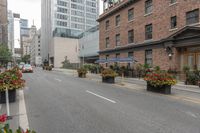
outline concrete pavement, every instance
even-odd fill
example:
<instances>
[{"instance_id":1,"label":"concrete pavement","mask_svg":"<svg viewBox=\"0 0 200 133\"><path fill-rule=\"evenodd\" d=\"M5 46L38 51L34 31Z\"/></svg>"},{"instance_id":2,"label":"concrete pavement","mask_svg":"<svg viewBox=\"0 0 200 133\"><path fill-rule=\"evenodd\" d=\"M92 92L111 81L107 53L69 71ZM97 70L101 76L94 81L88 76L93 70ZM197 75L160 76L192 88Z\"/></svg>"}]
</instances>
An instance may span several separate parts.
<instances>
[{"instance_id":1,"label":"concrete pavement","mask_svg":"<svg viewBox=\"0 0 200 133\"><path fill-rule=\"evenodd\" d=\"M114 85L104 84L91 80L85 79L81 79L71 75L67 75L56 71L43 71L39 69L32 74L24 74L24 76L27 81L27 89L24 90L26 106L30 128L35 130L40 133L47 133L51 132L62 133L199 133L200 129L199 125L200 121L200 104L191 102L189 102L163 95L151 93L137 88L141 86L135 86L135 89L128 89L124 87Z\"/></svg>"},{"instance_id":2,"label":"concrete pavement","mask_svg":"<svg viewBox=\"0 0 200 133\"><path fill-rule=\"evenodd\" d=\"M44 71L37 67L34 73L25 73L23 75L26 80L26 86L24 90L24 96L29 127L39 133L47 133L51 132L60 133L200 133L200 129L199 125L200 121L200 102L196 101L196 99L185 98L182 93L189 93L186 91L181 91L181 96L177 94L177 90L171 95L169 96L147 92L142 84L127 83L122 85L120 81L117 78L117 84L112 85L108 84L104 84L100 82L101 79L96 78L89 74L89 77L85 79L78 78L75 72L71 70L71 74L58 71ZM12 105L12 114L19 116L19 104L18 102ZM15 117L11 122L19 126L19 117ZM199 97L198 93L190 94L192 98ZM2 107L3 111L6 107Z\"/></svg>"}]
</instances>

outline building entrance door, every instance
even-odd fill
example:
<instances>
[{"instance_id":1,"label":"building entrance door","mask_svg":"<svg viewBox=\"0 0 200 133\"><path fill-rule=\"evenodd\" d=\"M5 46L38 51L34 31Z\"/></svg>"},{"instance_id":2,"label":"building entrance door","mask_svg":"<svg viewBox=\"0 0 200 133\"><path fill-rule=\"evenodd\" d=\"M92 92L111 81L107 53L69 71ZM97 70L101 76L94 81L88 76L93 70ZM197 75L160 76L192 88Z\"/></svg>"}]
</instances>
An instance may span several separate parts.
<instances>
[{"instance_id":1,"label":"building entrance door","mask_svg":"<svg viewBox=\"0 0 200 133\"><path fill-rule=\"evenodd\" d=\"M196 69L200 70L200 52L196 53L188 53L187 56L187 64L190 68L191 70L195 70Z\"/></svg>"}]
</instances>

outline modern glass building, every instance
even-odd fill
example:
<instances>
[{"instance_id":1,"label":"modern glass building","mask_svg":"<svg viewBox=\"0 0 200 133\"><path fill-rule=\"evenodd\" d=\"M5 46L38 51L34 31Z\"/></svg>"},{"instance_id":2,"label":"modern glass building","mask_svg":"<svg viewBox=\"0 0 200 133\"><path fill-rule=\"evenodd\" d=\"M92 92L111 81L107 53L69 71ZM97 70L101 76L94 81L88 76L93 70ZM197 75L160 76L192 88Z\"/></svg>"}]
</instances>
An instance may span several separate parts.
<instances>
[{"instance_id":1,"label":"modern glass building","mask_svg":"<svg viewBox=\"0 0 200 133\"><path fill-rule=\"evenodd\" d=\"M47 49L49 49L49 45L52 37L76 38L83 32L97 25L96 19L98 18L99 14L99 1L97 0L42 0L42 4L41 8L42 12L42 21L41 32L43 51L43 59L47 59L48 61L48 53Z\"/></svg>"}]
</instances>

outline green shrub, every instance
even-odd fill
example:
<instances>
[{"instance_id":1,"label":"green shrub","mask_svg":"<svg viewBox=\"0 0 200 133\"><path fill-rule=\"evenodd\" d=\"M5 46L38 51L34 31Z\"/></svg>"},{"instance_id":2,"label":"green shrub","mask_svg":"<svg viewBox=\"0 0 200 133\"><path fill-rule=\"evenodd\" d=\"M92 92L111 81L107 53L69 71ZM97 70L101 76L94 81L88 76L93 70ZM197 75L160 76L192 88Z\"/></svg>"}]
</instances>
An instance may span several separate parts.
<instances>
[{"instance_id":1,"label":"green shrub","mask_svg":"<svg viewBox=\"0 0 200 133\"><path fill-rule=\"evenodd\" d=\"M186 77L186 82L191 85L198 85L198 80L199 82L200 78L199 72L195 71L196 72L189 72L187 78Z\"/></svg>"}]
</instances>

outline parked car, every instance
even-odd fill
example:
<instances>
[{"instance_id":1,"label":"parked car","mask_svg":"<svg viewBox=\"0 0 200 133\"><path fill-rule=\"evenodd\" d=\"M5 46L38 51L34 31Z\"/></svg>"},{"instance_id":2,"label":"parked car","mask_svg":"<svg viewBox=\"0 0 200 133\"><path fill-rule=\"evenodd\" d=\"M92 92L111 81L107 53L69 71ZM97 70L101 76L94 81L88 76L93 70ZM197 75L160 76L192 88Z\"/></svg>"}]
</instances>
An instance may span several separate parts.
<instances>
[{"instance_id":1,"label":"parked car","mask_svg":"<svg viewBox=\"0 0 200 133\"><path fill-rule=\"evenodd\" d=\"M33 73L33 69L31 65L29 64L25 64L24 66L23 64L22 71L23 73L28 72L29 72Z\"/></svg>"},{"instance_id":2,"label":"parked car","mask_svg":"<svg viewBox=\"0 0 200 133\"><path fill-rule=\"evenodd\" d=\"M21 71L22 69L25 64L24 62L20 62L19 67Z\"/></svg>"}]
</instances>

